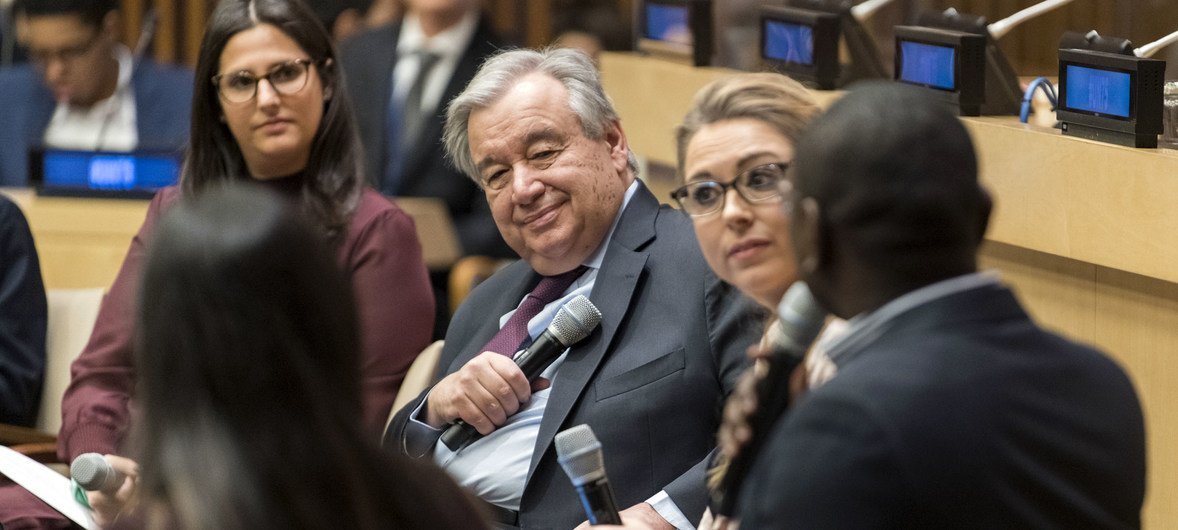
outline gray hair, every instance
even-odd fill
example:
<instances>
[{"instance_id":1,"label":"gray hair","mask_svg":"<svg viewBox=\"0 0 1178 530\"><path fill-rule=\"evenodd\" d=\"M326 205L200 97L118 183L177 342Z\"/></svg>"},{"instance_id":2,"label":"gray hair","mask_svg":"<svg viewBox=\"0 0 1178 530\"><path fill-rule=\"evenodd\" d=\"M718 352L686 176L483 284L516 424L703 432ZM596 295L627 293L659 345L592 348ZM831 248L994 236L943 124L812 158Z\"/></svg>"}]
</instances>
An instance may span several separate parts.
<instances>
[{"instance_id":1,"label":"gray hair","mask_svg":"<svg viewBox=\"0 0 1178 530\"><path fill-rule=\"evenodd\" d=\"M547 48L542 50L522 49L502 51L487 59L465 89L451 101L448 107L443 139L447 153L455 167L482 186L477 168L470 154L468 124L472 112L493 105L521 78L532 73L546 74L560 82L568 92L568 107L579 119L584 135L591 139L601 139L612 122L619 120L617 113L601 84L599 74L591 58L582 52L568 49ZM637 162L633 152L627 153L630 170L637 171Z\"/></svg>"}]
</instances>

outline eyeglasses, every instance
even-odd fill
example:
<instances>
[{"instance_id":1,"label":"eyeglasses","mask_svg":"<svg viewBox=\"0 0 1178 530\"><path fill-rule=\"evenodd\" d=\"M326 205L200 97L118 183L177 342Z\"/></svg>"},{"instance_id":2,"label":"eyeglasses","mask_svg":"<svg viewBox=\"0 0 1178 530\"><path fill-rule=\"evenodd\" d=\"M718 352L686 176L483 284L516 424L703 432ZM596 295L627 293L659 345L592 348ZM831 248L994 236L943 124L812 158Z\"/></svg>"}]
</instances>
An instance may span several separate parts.
<instances>
[{"instance_id":1,"label":"eyeglasses","mask_svg":"<svg viewBox=\"0 0 1178 530\"><path fill-rule=\"evenodd\" d=\"M71 64L75 62L93 49L102 35L102 31L96 31L93 36L81 43L55 50L47 50L29 49L29 55L30 61L38 68L45 69L49 64L55 60L65 64Z\"/></svg>"},{"instance_id":2,"label":"eyeglasses","mask_svg":"<svg viewBox=\"0 0 1178 530\"><path fill-rule=\"evenodd\" d=\"M268 81L273 89L283 95L292 95L300 91L306 85L309 67L320 62L307 59L298 59L275 65L270 68L266 74L259 76L247 71L241 71L232 73L215 75L211 79L221 96L227 101L233 103L244 103L250 101L256 96L258 84L263 80Z\"/></svg>"},{"instance_id":3,"label":"eyeglasses","mask_svg":"<svg viewBox=\"0 0 1178 530\"><path fill-rule=\"evenodd\" d=\"M788 163L782 162L753 167L738 174L732 182L723 183L712 180L694 181L678 188L671 193L671 197L676 200L682 210L694 217L706 216L720 211L723 207L727 191L731 188L736 190L739 196L750 203L760 203L778 199L789 192L790 188L785 178Z\"/></svg>"}]
</instances>

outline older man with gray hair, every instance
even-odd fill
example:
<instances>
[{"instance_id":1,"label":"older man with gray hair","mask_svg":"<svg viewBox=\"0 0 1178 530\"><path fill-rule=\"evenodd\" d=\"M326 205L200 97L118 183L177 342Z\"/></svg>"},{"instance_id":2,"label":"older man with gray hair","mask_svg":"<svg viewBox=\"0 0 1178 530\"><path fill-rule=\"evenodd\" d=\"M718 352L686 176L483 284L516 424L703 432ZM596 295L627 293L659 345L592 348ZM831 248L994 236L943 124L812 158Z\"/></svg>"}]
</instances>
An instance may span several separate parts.
<instances>
[{"instance_id":1,"label":"older man with gray hair","mask_svg":"<svg viewBox=\"0 0 1178 530\"><path fill-rule=\"evenodd\" d=\"M552 442L557 432L579 424L589 424L602 444L607 472L624 519L657 528L693 528L706 502L705 471L723 401L744 366L744 349L758 338L761 321L752 303L713 276L701 255L687 216L659 203L635 175L633 159L619 121L590 59L579 52L514 50L491 57L449 108L444 141L451 157L483 189L501 235L523 259L483 282L457 311L447 334L436 384L398 413L386 431L385 446L414 457L430 457L486 502L501 528L571 528L587 519L576 492L557 463ZM604 315L600 328L565 352L531 384L510 357L547 328L561 304L578 295L587 295ZM482 437L456 451L437 441L443 429L458 418L476 428Z\"/></svg>"}]
</instances>

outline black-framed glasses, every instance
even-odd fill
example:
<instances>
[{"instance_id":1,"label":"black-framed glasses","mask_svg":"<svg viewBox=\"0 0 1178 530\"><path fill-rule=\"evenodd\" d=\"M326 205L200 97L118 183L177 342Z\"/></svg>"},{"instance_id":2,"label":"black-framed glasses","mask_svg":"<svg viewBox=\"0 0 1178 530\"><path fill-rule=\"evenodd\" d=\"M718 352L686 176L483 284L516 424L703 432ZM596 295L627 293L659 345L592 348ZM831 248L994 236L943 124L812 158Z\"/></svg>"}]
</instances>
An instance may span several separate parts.
<instances>
[{"instance_id":1,"label":"black-framed glasses","mask_svg":"<svg viewBox=\"0 0 1178 530\"><path fill-rule=\"evenodd\" d=\"M748 203L760 203L782 198L789 190L788 182L785 178L789 163L780 162L757 166L739 173L732 182L723 183L712 180L694 181L678 188L671 193L671 197L679 204L680 208L693 217L698 217L710 215L722 210L728 189L734 189Z\"/></svg>"},{"instance_id":2,"label":"black-framed glasses","mask_svg":"<svg viewBox=\"0 0 1178 530\"><path fill-rule=\"evenodd\" d=\"M318 65L319 61L312 61L308 59L297 59L274 65L265 74L258 76L248 71L242 71L215 75L211 79L221 96L227 101L233 103L244 103L250 101L256 96L258 84L263 80L268 81L274 90L283 95L293 95L306 86L309 68L313 65Z\"/></svg>"},{"instance_id":3,"label":"black-framed glasses","mask_svg":"<svg viewBox=\"0 0 1178 530\"><path fill-rule=\"evenodd\" d=\"M97 30L92 36L83 42L75 45L53 50L49 50L29 49L29 58L31 63L35 66L42 69L46 68L48 64L55 60L59 61L65 64L72 64L92 50L98 42L102 35L102 30Z\"/></svg>"}]
</instances>

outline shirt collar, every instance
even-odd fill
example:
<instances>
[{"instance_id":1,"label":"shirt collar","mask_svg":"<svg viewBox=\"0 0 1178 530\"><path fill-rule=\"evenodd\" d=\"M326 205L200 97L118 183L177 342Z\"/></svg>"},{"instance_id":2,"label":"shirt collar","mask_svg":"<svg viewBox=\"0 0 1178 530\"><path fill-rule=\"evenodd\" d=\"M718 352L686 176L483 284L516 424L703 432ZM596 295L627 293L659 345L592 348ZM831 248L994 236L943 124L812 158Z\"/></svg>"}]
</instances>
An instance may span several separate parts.
<instances>
[{"instance_id":1,"label":"shirt collar","mask_svg":"<svg viewBox=\"0 0 1178 530\"><path fill-rule=\"evenodd\" d=\"M456 57L461 55L468 46L475 32L480 17L478 10L471 10L464 15L458 23L430 38L426 37L421 25L420 18L414 13L407 13L402 22L397 45L398 54L403 57L407 54L424 50L432 52L446 58Z\"/></svg>"},{"instance_id":2,"label":"shirt collar","mask_svg":"<svg viewBox=\"0 0 1178 530\"><path fill-rule=\"evenodd\" d=\"M884 334L891 323L903 314L936 300L958 293L991 285L1000 285L1001 281L997 272L987 271L966 274L940 281L909 292L888 302L874 311L858 315L848 320L846 332L839 339L833 340L829 346L828 354L839 366L847 361L846 356L862 350L865 346Z\"/></svg>"}]
</instances>

